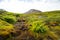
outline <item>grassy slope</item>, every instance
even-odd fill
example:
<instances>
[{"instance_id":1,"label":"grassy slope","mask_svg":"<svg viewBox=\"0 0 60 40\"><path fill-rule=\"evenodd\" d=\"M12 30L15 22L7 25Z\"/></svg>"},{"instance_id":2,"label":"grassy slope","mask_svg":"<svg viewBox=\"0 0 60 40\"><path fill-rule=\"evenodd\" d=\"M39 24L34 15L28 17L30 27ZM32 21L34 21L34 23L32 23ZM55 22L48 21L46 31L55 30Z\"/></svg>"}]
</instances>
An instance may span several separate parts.
<instances>
[{"instance_id":1,"label":"grassy slope","mask_svg":"<svg viewBox=\"0 0 60 40\"><path fill-rule=\"evenodd\" d=\"M23 14L23 18L26 19L27 23L29 24L32 25L30 29L32 31L36 33L39 33L39 34L43 32L43 33L45 32L45 30L47 28L46 32L47 31L46 34L48 34L48 35L43 34L43 36L47 36L43 38L45 40L49 40L47 39L48 36L51 37L53 40L58 40L59 39L60 35L57 33L59 29L60 30L60 11L50 11L50 12L42 12L42 13L41 12L39 13L37 12L37 13L31 13L31 14ZM44 28L40 28L40 26ZM40 24L38 25L38 24ZM45 27L47 27L45 28ZM38 14L37 14L38 13ZM59 32L60 32L60 31ZM56 34L55 33L56 33ZM41 35L42 35L42 34Z\"/></svg>"},{"instance_id":2,"label":"grassy slope","mask_svg":"<svg viewBox=\"0 0 60 40\"><path fill-rule=\"evenodd\" d=\"M21 19L20 20L25 20L25 23L27 23L28 26L28 28L30 28L29 31L33 32L34 34L37 33L38 34L37 37L35 36L35 38L38 40L40 39L40 37L43 38L43 40L48 40L49 39L48 36L50 37L51 39L53 39L53 40L58 40L60 38L60 35L57 32L60 32L60 11L50 11L50 12L36 12L36 13L29 13L29 14L15 14L10 12L4 11L0 13L0 29L7 31L5 33L2 30L1 33L0 33L1 35L6 33L8 30L5 29L9 29L9 30L12 29L14 27L13 24L15 24L17 22L17 20ZM40 35L38 39L38 35ZM21 26L19 26L20 28ZM46 34L48 34L47 36ZM4 23L6 23L4 24ZM1 26L1 25L3 25ZM46 34L45 33L46 32ZM23 35L23 36L25 36ZM3 23L2 22L3 22ZM20 24L21 25L21 24ZM6 26L7 25L7 26ZM18 26L18 25L17 25ZM47 32L46 32L47 31ZM43 33L44 33L44 34ZM42 34L43 34L43 35Z\"/></svg>"}]
</instances>

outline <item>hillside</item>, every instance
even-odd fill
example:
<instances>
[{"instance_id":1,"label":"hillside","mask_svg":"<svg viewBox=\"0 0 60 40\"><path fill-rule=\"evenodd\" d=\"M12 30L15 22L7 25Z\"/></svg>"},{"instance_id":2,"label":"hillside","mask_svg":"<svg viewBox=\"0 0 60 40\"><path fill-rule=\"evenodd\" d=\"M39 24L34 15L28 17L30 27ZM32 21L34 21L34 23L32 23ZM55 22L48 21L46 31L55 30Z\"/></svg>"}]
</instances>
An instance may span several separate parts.
<instances>
[{"instance_id":1,"label":"hillside","mask_svg":"<svg viewBox=\"0 0 60 40\"><path fill-rule=\"evenodd\" d=\"M2 9L0 11L0 40L60 40L60 10L53 11L43 12L38 10L32 9L27 12L23 14L14 13L6 11Z\"/></svg>"}]
</instances>

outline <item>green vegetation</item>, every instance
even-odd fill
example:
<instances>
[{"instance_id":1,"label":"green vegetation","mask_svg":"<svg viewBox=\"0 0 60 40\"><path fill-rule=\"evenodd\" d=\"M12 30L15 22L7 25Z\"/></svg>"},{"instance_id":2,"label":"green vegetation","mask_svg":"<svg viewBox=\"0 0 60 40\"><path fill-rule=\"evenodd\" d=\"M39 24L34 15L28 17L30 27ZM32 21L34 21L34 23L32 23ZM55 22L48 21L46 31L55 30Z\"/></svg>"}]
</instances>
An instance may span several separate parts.
<instances>
[{"instance_id":1,"label":"green vegetation","mask_svg":"<svg viewBox=\"0 0 60 40\"><path fill-rule=\"evenodd\" d=\"M32 24L31 30L37 33L44 33L48 31L48 27L42 22L38 21L34 22Z\"/></svg>"},{"instance_id":2,"label":"green vegetation","mask_svg":"<svg viewBox=\"0 0 60 40\"><path fill-rule=\"evenodd\" d=\"M2 14L0 14L0 19L12 24L14 24L17 20L15 14L9 12L5 12ZM9 22L9 20L10 20L10 21Z\"/></svg>"},{"instance_id":3,"label":"green vegetation","mask_svg":"<svg viewBox=\"0 0 60 40\"><path fill-rule=\"evenodd\" d=\"M4 21L0 20L0 35L4 35L3 36L7 35L14 29L12 24L10 24Z\"/></svg>"},{"instance_id":4,"label":"green vegetation","mask_svg":"<svg viewBox=\"0 0 60 40\"><path fill-rule=\"evenodd\" d=\"M29 12L24 14L20 14L9 12L6 11L1 9L0 12L0 34L2 38L3 36L3 40L15 40L13 39L17 40L59 40L60 38L60 11L59 10L55 11L43 12L38 11L29 13ZM27 36L27 34L28 34L28 35ZM8 36L10 37L7 37ZM21 38L22 38L23 39L21 39Z\"/></svg>"}]
</instances>

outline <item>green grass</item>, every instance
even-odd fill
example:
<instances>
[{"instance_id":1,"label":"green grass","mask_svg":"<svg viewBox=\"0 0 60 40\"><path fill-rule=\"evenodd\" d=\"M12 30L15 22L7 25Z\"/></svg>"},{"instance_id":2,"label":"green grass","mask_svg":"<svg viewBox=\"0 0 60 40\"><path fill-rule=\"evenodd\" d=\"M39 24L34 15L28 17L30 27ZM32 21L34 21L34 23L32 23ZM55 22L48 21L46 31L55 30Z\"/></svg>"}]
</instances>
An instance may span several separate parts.
<instances>
[{"instance_id":1,"label":"green grass","mask_svg":"<svg viewBox=\"0 0 60 40\"><path fill-rule=\"evenodd\" d=\"M13 25L1 20L0 21L0 35L6 35L10 33L12 29L13 30L14 29Z\"/></svg>"},{"instance_id":2,"label":"green grass","mask_svg":"<svg viewBox=\"0 0 60 40\"><path fill-rule=\"evenodd\" d=\"M11 29L14 29L13 23L14 25L18 20L18 19L22 20L20 19L25 20L26 24L27 23L29 30L30 31L34 33L35 34L36 32L39 36L40 34L42 38L43 37L44 40L49 40L47 38L48 36L52 38L54 40L58 40L60 38L60 34L59 36L57 32L59 30L60 33L60 11L59 10L55 11L43 12L36 12L35 14L35 12L27 14L15 14L11 12L3 11L5 10L0 10L0 14L1 12L0 17L0 35L6 35L10 33ZM42 34L43 34L43 35L42 36Z\"/></svg>"}]
</instances>

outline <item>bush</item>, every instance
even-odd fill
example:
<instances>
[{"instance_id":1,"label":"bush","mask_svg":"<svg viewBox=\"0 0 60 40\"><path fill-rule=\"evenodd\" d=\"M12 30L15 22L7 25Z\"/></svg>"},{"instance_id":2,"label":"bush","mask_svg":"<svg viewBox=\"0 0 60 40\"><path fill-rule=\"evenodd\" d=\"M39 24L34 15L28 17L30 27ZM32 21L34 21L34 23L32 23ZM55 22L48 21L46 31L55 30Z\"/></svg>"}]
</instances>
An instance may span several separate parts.
<instances>
[{"instance_id":1,"label":"bush","mask_svg":"<svg viewBox=\"0 0 60 40\"><path fill-rule=\"evenodd\" d=\"M13 24L17 21L12 18L5 18L5 21L9 23Z\"/></svg>"},{"instance_id":2,"label":"bush","mask_svg":"<svg viewBox=\"0 0 60 40\"><path fill-rule=\"evenodd\" d=\"M4 15L1 19L11 24L13 24L17 21L15 16L7 15L5 17Z\"/></svg>"}]
</instances>

